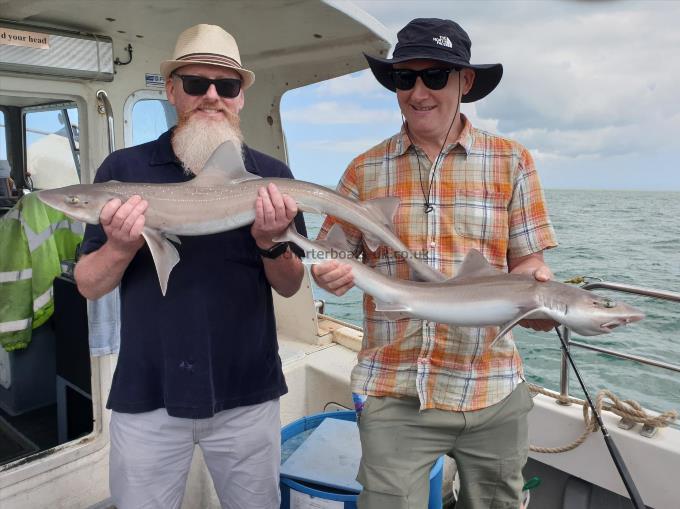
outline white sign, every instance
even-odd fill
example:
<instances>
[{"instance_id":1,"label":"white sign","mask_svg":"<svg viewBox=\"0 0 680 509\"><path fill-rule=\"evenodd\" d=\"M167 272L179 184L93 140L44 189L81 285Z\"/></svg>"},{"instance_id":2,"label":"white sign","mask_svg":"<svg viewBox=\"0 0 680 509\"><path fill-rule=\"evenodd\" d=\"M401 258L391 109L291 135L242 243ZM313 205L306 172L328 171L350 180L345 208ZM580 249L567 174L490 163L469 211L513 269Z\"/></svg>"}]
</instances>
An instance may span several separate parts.
<instances>
[{"instance_id":1,"label":"white sign","mask_svg":"<svg viewBox=\"0 0 680 509\"><path fill-rule=\"evenodd\" d=\"M0 27L0 44L5 45L19 46L40 49L49 49L48 35L43 33L24 31L26 30L18 30Z\"/></svg>"},{"instance_id":2,"label":"white sign","mask_svg":"<svg viewBox=\"0 0 680 509\"><path fill-rule=\"evenodd\" d=\"M158 74L145 73L145 83L146 87L153 88L165 88L165 80L163 76Z\"/></svg>"},{"instance_id":3,"label":"white sign","mask_svg":"<svg viewBox=\"0 0 680 509\"><path fill-rule=\"evenodd\" d=\"M290 509L344 509L344 502L322 499L317 497L313 497L307 494L292 490L291 488L290 493Z\"/></svg>"}]
</instances>

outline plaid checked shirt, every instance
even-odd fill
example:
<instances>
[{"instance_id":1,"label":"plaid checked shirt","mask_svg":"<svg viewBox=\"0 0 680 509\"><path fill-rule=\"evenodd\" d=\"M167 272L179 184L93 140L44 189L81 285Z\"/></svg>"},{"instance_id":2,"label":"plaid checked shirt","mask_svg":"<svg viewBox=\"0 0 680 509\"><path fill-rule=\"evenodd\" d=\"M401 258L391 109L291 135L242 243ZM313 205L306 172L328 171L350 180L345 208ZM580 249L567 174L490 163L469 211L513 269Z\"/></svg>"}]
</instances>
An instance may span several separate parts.
<instances>
[{"instance_id":1,"label":"plaid checked shirt","mask_svg":"<svg viewBox=\"0 0 680 509\"><path fill-rule=\"evenodd\" d=\"M471 248L479 250L493 266L507 271L507 259L525 256L557 245L548 215L543 194L531 155L521 144L476 129L463 115L464 127L458 140L445 148L436 168L421 149L411 144L404 130L354 159L345 172L338 186L340 193L362 201L395 195L402 200L394 219L395 232L413 253L426 257L427 262L449 276L455 275L457 267ZM499 328L463 328L414 319L390 320L375 311L372 297L364 294L364 339L352 377L352 391L375 396L419 397L422 410L432 408L456 411L467 411L485 408L507 397L523 378L522 362L510 333L497 342L492 350L489 346ZM341 223L356 256L363 254L363 263L389 276L404 279L412 279L410 268L390 247L382 246L372 254L364 244L360 231L346 223ZM423 213L430 173L434 172L430 197L434 210L428 214ZM336 219L328 216L318 237L324 237ZM418 156L423 176L420 184Z\"/></svg>"}]
</instances>

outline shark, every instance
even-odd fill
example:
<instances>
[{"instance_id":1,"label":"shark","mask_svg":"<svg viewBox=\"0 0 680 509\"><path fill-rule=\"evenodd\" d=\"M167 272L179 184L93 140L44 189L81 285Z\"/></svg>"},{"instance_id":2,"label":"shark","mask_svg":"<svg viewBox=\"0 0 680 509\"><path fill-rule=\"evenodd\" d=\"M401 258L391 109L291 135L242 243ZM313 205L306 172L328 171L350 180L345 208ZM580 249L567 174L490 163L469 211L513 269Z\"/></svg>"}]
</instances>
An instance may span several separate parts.
<instances>
[{"instance_id":1,"label":"shark","mask_svg":"<svg viewBox=\"0 0 680 509\"><path fill-rule=\"evenodd\" d=\"M571 285L554 281L538 282L532 275L508 274L491 265L478 250L471 249L453 277L441 282L421 282L390 278L358 261L347 250L346 236L337 223L331 229L324 241L312 241L302 236L292 227L275 240L293 242L305 252L303 260L306 264L317 264L334 259L351 265L355 285L373 297L376 311L392 319L414 318L463 327L479 327L498 326L499 330L492 342L491 347L523 319L552 319L584 337L610 333L617 327L644 319L644 314L637 308Z\"/></svg>"},{"instance_id":2,"label":"shark","mask_svg":"<svg viewBox=\"0 0 680 509\"><path fill-rule=\"evenodd\" d=\"M284 178L265 178L249 173L245 168L241 152L233 142L227 140L217 148L196 177L187 182L168 184L138 183L112 181L92 184L80 184L39 191L38 196L44 203L74 219L91 224L98 224L101 210L109 200L117 198L124 202L133 195L139 195L148 202L143 235L153 257L163 295L165 295L170 272L180 259L174 243L180 243L179 236L205 235L235 229L252 223L255 218L255 205L258 189L271 183L275 184L281 192L292 197L303 212L326 214L355 225L361 231L368 249L375 251L382 243L402 254L418 279L426 281L441 281L446 277L433 267L413 255L393 231L393 218L400 203L399 198L389 197L360 201L349 198L323 186L303 181Z\"/></svg>"}]
</instances>

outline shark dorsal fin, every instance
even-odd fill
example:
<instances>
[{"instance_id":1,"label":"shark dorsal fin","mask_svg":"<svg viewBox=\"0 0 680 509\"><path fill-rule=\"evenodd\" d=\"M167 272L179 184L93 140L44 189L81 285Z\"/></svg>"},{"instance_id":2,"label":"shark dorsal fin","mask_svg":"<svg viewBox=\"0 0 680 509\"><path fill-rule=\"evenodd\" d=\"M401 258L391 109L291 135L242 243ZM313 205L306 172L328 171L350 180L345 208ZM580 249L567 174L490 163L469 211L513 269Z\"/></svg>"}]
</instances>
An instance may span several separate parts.
<instances>
[{"instance_id":1,"label":"shark dorsal fin","mask_svg":"<svg viewBox=\"0 0 680 509\"><path fill-rule=\"evenodd\" d=\"M195 186L205 187L217 185L231 185L245 181L262 178L258 176L250 173L246 170L240 150L237 147L232 141L226 141L217 147L196 177L191 181Z\"/></svg>"},{"instance_id":2,"label":"shark dorsal fin","mask_svg":"<svg viewBox=\"0 0 680 509\"><path fill-rule=\"evenodd\" d=\"M502 272L490 265L481 253L475 249L471 249L466 256L457 271L456 276L452 279L459 279L474 276L493 275L497 275Z\"/></svg>"},{"instance_id":3,"label":"shark dorsal fin","mask_svg":"<svg viewBox=\"0 0 680 509\"><path fill-rule=\"evenodd\" d=\"M383 197L369 200L361 203L375 221L394 231L393 220L401 200L397 197ZM364 232L364 237L366 244L370 251L376 251L380 245L380 239L369 233Z\"/></svg>"}]
</instances>

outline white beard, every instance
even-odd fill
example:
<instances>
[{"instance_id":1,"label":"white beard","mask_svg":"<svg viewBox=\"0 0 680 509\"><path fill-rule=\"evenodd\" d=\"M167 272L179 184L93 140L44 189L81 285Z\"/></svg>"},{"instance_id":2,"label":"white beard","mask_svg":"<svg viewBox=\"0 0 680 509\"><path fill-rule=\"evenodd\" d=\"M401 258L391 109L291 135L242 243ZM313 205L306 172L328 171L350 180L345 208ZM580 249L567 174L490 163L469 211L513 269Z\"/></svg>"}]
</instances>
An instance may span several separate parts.
<instances>
[{"instance_id":1,"label":"white beard","mask_svg":"<svg viewBox=\"0 0 680 509\"><path fill-rule=\"evenodd\" d=\"M243 138L238 123L238 116L227 113L223 121L201 118L190 114L186 117L180 118L177 126L172 135L172 146L175 153L182 164L187 175L194 175L200 173L205 164L216 148L224 142L229 140L233 141L241 153Z\"/></svg>"}]
</instances>

